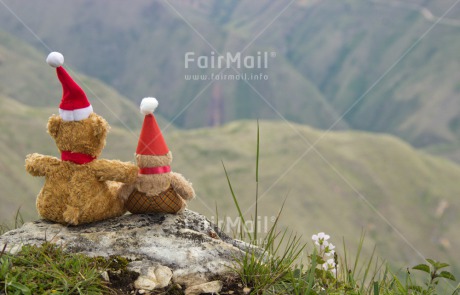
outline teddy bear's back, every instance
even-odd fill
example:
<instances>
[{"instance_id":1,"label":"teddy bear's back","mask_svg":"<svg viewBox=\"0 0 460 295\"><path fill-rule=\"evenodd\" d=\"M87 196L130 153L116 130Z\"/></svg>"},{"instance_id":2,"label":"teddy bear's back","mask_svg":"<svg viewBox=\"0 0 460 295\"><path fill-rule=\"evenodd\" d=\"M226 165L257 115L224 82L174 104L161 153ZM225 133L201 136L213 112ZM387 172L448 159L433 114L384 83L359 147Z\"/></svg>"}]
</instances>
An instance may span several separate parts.
<instances>
[{"instance_id":1,"label":"teddy bear's back","mask_svg":"<svg viewBox=\"0 0 460 295\"><path fill-rule=\"evenodd\" d=\"M62 215L69 205L80 209L84 212L87 211L87 207L94 203L92 200L96 198L100 199L101 203L110 202L114 193L113 184L106 181L100 181L97 176L97 160L88 164L82 165L63 161L59 163L59 167L57 167L48 173L43 187L37 199L37 208L40 215L48 219L60 222L65 222Z\"/></svg>"},{"instance_id":2,"label":"teddy bear's back","mask_svg":"<svg viewBox=\"0 0 460 295\"><path fill-rule=\"evenodd\" d=\"M98 159L88 164L77 164L67 161L62 161L59 165L58 169L54 169L47 175L46 184L57 186L61 189L58 190L60 194L67 195L69 196L75 193L79 193L88 192L92 195L96 189L107 187L107 182L98 180L97 171L97 165Z\"/></svg>"}]
</instances>

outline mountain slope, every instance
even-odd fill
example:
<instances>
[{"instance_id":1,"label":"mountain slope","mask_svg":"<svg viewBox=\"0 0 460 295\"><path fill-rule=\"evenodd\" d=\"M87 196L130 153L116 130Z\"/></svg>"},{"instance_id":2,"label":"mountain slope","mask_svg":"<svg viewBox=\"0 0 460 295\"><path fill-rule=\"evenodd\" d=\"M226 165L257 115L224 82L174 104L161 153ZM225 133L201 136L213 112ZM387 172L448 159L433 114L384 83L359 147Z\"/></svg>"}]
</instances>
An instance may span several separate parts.
<instances>
[{"instance_id":1,"label":"mountain slope","mask_svg":"<svg viewBox=\"0 0 460 295\"><path fill-rule=\"evenodd\" d=\"M460 105L457 101L460 94L460 81L457 73L460 66L460 42L457 37L460 31L460 7L454 7L443 20L437 20L455 2L450 0L434 1L415 0L408 3L401 1L380 1L348 0L338 3L326 1L296 1L287 8L289 1L256 2L240 1L189 1L181 0L166 2L137 1L128 5L111 1L100 1L90 4L84 1L63 2L55 0L30 2L25 5L12 1L4 1L19 17L27 22L47 45L64 51L77 69L105 81L133 100L150 92L170 102L163 108L164 115L178 125L187 128L217 124L237 119L252 118L279 119L279 115L296 122L305 123L318 128L327 129L337 121L336 129L357 129L394 134L419 147L453 143L460 141ZM239 73L268 75L268 80L248 81L254 88L243 81L218 81L206 88L210 80L184 80L186 74L217 74L221 69L200 69L195 65L185 69L184 57L187 52L194 52L196 57L240 52L249 42L251 46L242 55L255 55L259 52L275 53L266 69L238 69ZM41 48L44 46L4 7L0 7L0 22L5 29ZM238 75L233 69L227 69L223 74ZM355 107L347 112L348 108L355 103ZM391 72L382 78L389 68Z\"/></svg>"},{"instance_id":2,"label":"mountain slope","mask_svg":"<svg viewBox=\"0 0 460 295\"><path fill-rule=\"evenodd\" d=\"M460 31L460 26L449 26L440 24L431 29L433 23L427 20L417 11L388 5L383 2L367 2L357 6L355 1L345 1L339 5L327 4L317 9L318 17L309 17L304 26L296 26L290 37L290 60L297 65L300 71L315 81L323 93L341 114L353 104L394 64L394 68L344 117L352 128L383 132L391 132L418 146L424 146L438 142L452 142L459 138L458 128L455 124L460 113L460 106L458 102L460 79L455 75L460 65L460 59L457 53L460 48L460 41L455 37ZM334 22L326 26L320 21L327 15L334 15ZM450 1L438 1L439 8ZM340 23L343 29L334 30ZM312 44L326 44L322 46L312 46ZM449 16L460 17L458 13ZM321 49L327 47L329 52Z\"/></svg>"}]
</instances>

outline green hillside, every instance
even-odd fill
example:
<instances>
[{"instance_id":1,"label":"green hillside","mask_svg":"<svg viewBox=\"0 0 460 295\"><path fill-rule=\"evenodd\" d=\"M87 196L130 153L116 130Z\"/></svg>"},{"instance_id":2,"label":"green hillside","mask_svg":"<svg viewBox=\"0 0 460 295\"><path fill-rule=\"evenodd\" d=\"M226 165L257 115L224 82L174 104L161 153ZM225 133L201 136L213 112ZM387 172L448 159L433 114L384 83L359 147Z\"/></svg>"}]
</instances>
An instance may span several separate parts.
<instances>
[{"instance_id":1,"label":"green hillside","mask_svg":"<svg viewBox=\"0 0 460 295\"><path fill-rule=\"evenodd\" d=\"M248 1L185 1L160 2L138 1L125 6L107 2L53 1L40 0L25 4L14 1L4 1L19 17L24 20L48 46L65 52L76 68L111 85L134 101L150 92L169 101L161 112L178 126L190 128L248 118L279 119L280 114L289 120L328 130L369 88L374 87L333 129L356 129L394 134L418 147L452 144L449 151L440 154L458 161L456 146L460 139L460 103L459 57L460 9L458 5L452 8L443 20L438 20L454 2L447 0L433 1L415 0L408 3L401 1L360 0L332 1L295 1L287 8L289 1L254 2ZM243 55L257 55L258 51L273 53L267 69L239 70L248 74L265 74L270 78L266 81L249 81L253 88L243 81L218 81L205 88L210 81L194 81L184 79L186 74L217 74L220 69L200 69L195 65L185 70L184 58L185 52L194 52L196 56L207 56L238 52L253 41ZM4 29L26 40L43 51L43 46L18 20L8 9L0 6L0 23ZM393 68L383 79L379 80L389 67ZM229 68L223 74L238 74ZM403 59L393 67L394 63L404 55ZM405 51L415 45L409 52Z\"/></svg>"}]
</instances>

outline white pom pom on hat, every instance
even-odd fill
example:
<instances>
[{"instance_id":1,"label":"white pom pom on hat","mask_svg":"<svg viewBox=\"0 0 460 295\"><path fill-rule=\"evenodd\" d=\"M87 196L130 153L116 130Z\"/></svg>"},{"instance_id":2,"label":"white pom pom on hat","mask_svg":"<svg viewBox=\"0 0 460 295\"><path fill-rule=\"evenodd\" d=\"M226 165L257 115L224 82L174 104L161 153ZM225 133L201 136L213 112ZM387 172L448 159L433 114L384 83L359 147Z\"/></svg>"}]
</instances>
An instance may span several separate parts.
<instances>
[{"instance_id":1,"label":"white pom pom on hat","mask_svg":"<svg viewBox=\"0 0 460 295\"><path fill-rule=\"evenodd\" d=\"M61 53L57 52L52 52L47 56L46 61L49 65L55 68L62 66L64 63L64 57Z\"/></svg>"},{"instance_id":2,"label":"white pom pom on hat","mask_svg":"<svg viewBox=\"0 0 460 295\"><path fill-rule=\"evenodd\" d=\"M158 106L158 102L156 98L152 97L147 97L143 99L142 100L140 106L140 110L143 115L147 115L151 114L155 111Z\"/></svg>"}]
</instances>

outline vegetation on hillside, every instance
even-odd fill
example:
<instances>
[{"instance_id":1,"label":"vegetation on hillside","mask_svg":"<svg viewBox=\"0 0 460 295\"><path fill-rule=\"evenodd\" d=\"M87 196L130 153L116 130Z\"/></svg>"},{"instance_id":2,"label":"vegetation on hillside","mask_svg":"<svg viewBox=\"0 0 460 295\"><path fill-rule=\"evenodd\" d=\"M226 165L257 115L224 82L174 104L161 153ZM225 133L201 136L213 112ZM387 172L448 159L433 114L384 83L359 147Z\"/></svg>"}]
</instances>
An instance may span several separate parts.
<instances>
[{"instance_id":1,"label":"vegetation on hillside","mask_svg":"<svg viewBox=\"0 0 460 295\"><path fill-rule=\"evenodd\" d=\"M162 106L162 113L180 127L201 127L209 124L250 118L279 119L279 114L292 121L326 129L336 122L335 129L356 129L394 134L419 147L441 144L456 143L460 140L460 106L456 98L460 95L458 75L460 43L457 37L460 30L459 10L451 0L428 1L418 0L411 1L347 0L339 3L326 1L277 1L273 2L211 1L136 2L128 6L105 3L53 2L53 9L49 9L49 2L41 0L23 5L10 0L4 2L23 19L47 45L64 51L74 67L87 74L101 79L134 101L146 95L154 95L169 102ZM241 52L247 44L251 44L241 55L257 56L258 52L270 52L267 69L227 69L222 74L235 75L239 73L268 75L269 80L260 81L218 81L205 88L210 81L185 80L187 74L217 74L221 69L202 69L192 64L185 69L185 53L192 52L197 57ZM43 45L6 9L0 9L0 21L2 28L43 50ZM448 12L444 19L439 18Z\"/></svg>"}]
</instances>

